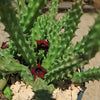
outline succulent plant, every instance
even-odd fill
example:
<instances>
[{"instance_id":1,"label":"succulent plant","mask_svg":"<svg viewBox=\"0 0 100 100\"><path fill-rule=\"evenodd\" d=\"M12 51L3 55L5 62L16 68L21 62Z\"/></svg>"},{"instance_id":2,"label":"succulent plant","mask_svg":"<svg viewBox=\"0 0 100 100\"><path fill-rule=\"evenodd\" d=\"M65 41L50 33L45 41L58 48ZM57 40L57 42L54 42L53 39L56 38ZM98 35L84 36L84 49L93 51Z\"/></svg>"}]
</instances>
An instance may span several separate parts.
<instances>
[{"instance_id":1,"label":"succulent plant","mask_svg":"<svg viewBox=\"0 0 100 100\"><path fill-rule=\"evenodd\" d=\"M5 31L7 31L10 35L10 42L11 40L9 47L6 49L2 50L3 45L0 50L0 78L8 80L9 75L13 73L19 73L21 76L23 81L33 86L33 90L37 90L39 86L41 84L37 84L36 88L33 83L35 79L40 80L43 84L45 83L41 81L46 81L46 85L51 83L56 80L63 79L69 79L73 82L78 82L80 83L85 82L91 80L99 80L100 78L100 68L96 69L96 68L81 72L77 72L77 69L81 68L84 64L88 63L89 59L91 59L100 49L100 13L94 24L90 29L88 35L84 36L81 42L77 42L75 46L73 45L71 41L74 36L75 38L75 32L78 28L78 24L80 23L80 16L81 18L83 11L82 13L83 1L81 0L76 0L76 1L68 11L66 15L61 19L61 21L56 20L55 18L58 12L58 6L59 0L51 0L51 6L49 7L49 11L42 15L41 9L46 5L46 0L28 0L26 4L26 0L18 0L13 2L14 3L16 4L16 8L12 6L12 0L5 1L7 0L1 0L0 3L0 10L1 22L3 22L4 23L6 27ZM25 61L21 64L17 62L17 58L19 61L22 60ZM64 28L64 32L58 33ZM41 87L41 89L49 89L47 88ZM44 79L44 80L38 78L36 77L40 77ZM82 57L79 56L82 55Z\"/></svg>"}]
</instances>

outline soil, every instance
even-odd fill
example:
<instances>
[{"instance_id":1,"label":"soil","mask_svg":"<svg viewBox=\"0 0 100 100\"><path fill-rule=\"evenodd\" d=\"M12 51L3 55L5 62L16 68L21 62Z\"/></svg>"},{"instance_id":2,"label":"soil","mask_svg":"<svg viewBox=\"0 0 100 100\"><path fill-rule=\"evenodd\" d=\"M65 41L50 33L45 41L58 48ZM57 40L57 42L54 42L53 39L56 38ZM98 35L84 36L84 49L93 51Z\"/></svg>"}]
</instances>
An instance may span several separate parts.
<instances>
[{"instance_id":1,"label":"soil","mask_svg":"<svg viewBox=\"0 0 100 100\"><path fill-rule=\"evenodd\" d=\"M91 30L88 28L94 24L94 20L97 16L97 14L95 13L90 14L86 13L85 12L81 18L81 23L77 26L79 26L79 28L76 32L76 37L74 37L72 41L74 45L75 45L77 41L81 41L84 35L87 35L89 30ZM100 81L96 81L92 82L86 83L86 89L83 96L82 100L100 100L100 94L99 96L100 86ZM85 65L84 68L86 70L90 68L93 68L93 66L98 67L100 66L100 52L98 52L94 58L90 59L89 64ZM9 40L8 36L9 37L8 33L4 31L5 28L3 24L1 22L0 25L0 47L3 41L4 42ZM66 14L62 13L59 13L56 18L59 19L64 15ZM62 92L55 98L60 98L59 96L60 95L61 97L61 95L64 96L64 94L60 94L64 92ZM61 99L57 99L55 100L67 100L66 98L64 99L63 98L62 96L61 98ZM75 100L71 98L72 99L67 99L70 100ZM58 89L57 91L62 91Z\"/></svg>"}]
</instances>

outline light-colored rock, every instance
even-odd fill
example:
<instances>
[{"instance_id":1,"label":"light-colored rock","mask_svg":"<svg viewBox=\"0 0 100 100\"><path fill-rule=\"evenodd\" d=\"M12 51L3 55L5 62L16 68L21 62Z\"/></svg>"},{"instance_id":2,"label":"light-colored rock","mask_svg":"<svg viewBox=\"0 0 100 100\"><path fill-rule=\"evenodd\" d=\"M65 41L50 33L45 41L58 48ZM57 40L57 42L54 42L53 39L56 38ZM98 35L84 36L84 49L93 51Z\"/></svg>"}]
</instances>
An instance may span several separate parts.
<instances>
[{"instance_id":1,"label":"light-colored rock","mask_svg":"<svg viewBox=\"0 0 100 100\"><path fill-rule=\"evenodd\" d=\"M0 30L2 30L2 32L5 28L4 24L0 22Z\"/></svg>"},{"instance_id":2,"label":"light-colored rock","mask_svg":"<svg viewBox=\"0 0 100 100\"><path fill-rule=\"evenodd\" d=\"M21 88L21 84L18 82L14 83L16 84L11 85L11 87L10 87L14 94L19 92L20 88Z\"/></svg>"},{"instance_id":3,"label":"light-colored rock","mask_svg":"<svg viewBox=\"0 0 100 100\"><path fill-rule=\"evenodd\" d=\"M32 87L30 86L25 85L22 81L20 82L17 81L15 84L11 85L10 89L11 89L14 94L12 97L12 100L31 100L33 98L34 94L33 90L32 92Z\"/></svg>"},{"instance_id":4,"label":"light-colored rock","mask_svg":"<svg viewBox=\"0 0 100 100\"><path fill-rule=\"evenodd\" d=\"M4 31L5 27L0 21L0 48L2 44L2 42L10 41L9 40L8 36L9 38L9 34L8 33Z\"/></svg>"},{"instance_id":5,"label":"light-colored rock","mask_svg":"<svg viewBox=\"0 0 100 100\"><path fill-rule=\"evenodd\" d=\"M86 13L82 15L81 20L81 21L78 25L79 29L77 29L75 33L76 35L72 40L72 42L75 46L76 42L77 42L82 40L83 36L87 35L90 29L89 27L93 25L95 21L95 19L97 16L97 14L96 13L92 14L92 17L91 14Z\"/></svg>"},{"instance_id":6,"label":"light-colored rock","mask_svg":"<svg viewBox=\"0 0 100 100\"><path fill-rule=\"evenodd\" d=\"M57 15L55 19L59 21L62 19L65 14L66 13L61 13L57 14Z\"/></svg>"},{"instance_id":7,"label":"light-colored rock","mask_svg":"<svg viewBox=\"0 0 100 100\"><path fill-rule=\"evenodd\" d=\"M68 89L64 90L64 91L58 88L54 90L53 94L53 98L56 98L56 100L77 100L78 95L76 95L80 92L78 91L82 91L82 88L79 86L76 87L74 84L71 84L71 85Z\"/></svg>"}]
</instances>

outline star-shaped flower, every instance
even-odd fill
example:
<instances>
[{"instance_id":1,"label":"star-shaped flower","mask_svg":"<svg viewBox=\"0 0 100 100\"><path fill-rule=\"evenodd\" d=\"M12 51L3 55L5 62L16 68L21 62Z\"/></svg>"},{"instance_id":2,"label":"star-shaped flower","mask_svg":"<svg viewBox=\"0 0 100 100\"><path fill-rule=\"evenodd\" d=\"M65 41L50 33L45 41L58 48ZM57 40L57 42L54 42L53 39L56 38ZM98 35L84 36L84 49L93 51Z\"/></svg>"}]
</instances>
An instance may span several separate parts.
<instances>
[{"instance_id":1,"label":"star-shaped flower","mask_svg":"<svg viewBox=\"0 0 100 100\"><path fill-rule=\"evenodd\" d=\"M44 76L47 72L47 70L41 66L40 62L39 61L38 65L31 69L30 70L34 76L34 81L36 78L37 77L42 77L40 78L44 79Z\"/></svg>"},{"instance_id":2,"label":"star-shaped flower","mask_svg":"<svg viewBox=\"0 0 100 100\"><path fill-rule=\"evenodd\" d=\"M42 50L40 49L45 50L45 53L47 53L49 46L49 45L48 41L44 40L36 40L37 44L37 50Z\"/></svg>"}]
</instances>

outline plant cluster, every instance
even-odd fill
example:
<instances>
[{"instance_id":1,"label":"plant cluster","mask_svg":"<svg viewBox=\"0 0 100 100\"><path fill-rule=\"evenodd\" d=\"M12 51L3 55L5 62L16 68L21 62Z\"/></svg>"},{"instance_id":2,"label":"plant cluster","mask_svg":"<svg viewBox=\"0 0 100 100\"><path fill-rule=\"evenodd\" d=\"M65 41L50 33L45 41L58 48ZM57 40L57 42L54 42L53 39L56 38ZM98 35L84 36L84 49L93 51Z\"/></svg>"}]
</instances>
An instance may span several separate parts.
<instances>
[{"instance_id":1,"label":"plant cluster","mask_svg":"<svg viewBox=\"0 0 100 100\"><path fill-rule=\"evenodd\" d=\"M75 46L73 45L71 41L74 36L75 38L75 32L78 28L78 24L80 23L80 16L81 18L83 12L82 11L83 4L82 0L76 0L76 1L68 12L61 20L61 21L56 20L55 18L58 12L58 6L59 0L52 0L51 2L51 6L49 7L49 11L42 15L41 9L46 5L46 0L28 0L26 3L26 0L15 0L13 3L15 3L17 7L13 7L11 0L5 1L7 0L0 0L0 10L1 22L3 22L6 27L5 31L7 31L10 35L10 43L7 49L7 43L3 43L0 52L0 90L2 90L5 86L10 78L11 73L12 74L17 73L21 76L21 78L26 84L31 85L32 85L34 91L42 89L47 90L45 89L49 89L53 86L46 85L52 83L55 81L60 79L65 80L69 79L73 82L77 82L80 83L85 82L91 80L99 80L100 78L100 68L89 69L89 70L81 72L78 72L77 69L80 69L84 64L88 63L89 59L90 59L95 56L96 52L100 50L100 13L99 15L95 22L95 24L91 27L89 32L87 36L84 36L81 42L77 42ZM59 33L64 28L64 32ZM36 78L39 77L41 78Z\"/></svg>"}]
</instances>

